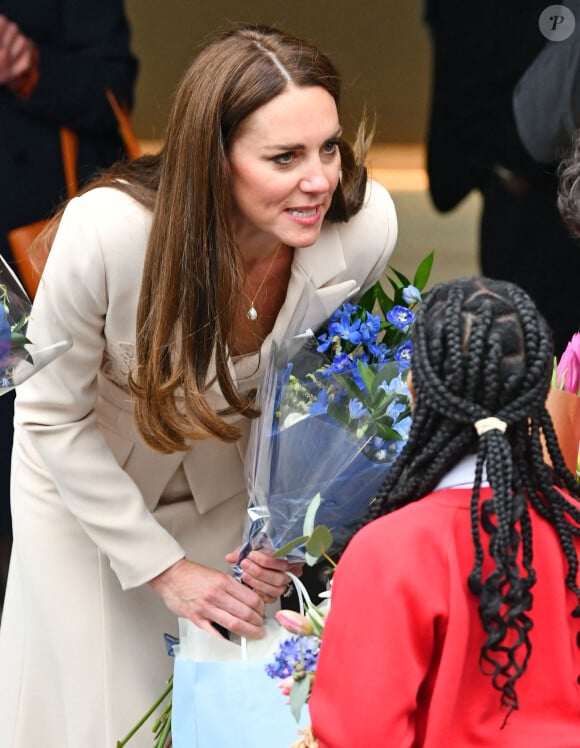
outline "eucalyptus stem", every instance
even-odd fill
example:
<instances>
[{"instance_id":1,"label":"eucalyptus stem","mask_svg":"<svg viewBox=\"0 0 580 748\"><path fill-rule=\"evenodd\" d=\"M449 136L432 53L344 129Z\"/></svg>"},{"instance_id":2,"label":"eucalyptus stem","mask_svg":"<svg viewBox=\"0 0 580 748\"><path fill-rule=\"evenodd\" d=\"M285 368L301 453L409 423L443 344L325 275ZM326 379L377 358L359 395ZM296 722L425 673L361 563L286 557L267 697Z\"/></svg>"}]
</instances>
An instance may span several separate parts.
<instances>
[{"instance_id":1,"label":"eucalyptus stem","mask_svg":"<svg viewBox=\"0 0 580 748\"><path fill-rule=\"evenodd\" d=\"M336 568L337 564L327 553L323 551L321 555L326 559L333 568Z\"/></svg>"},{"instance_id":2,"label":"eucalyptus stem","mask_svg":"<svg viewBox=\"0 0 580 748\"><path fill-rule=\"evenodd\" d=\"M165 690L159 698L143 716L139 721L123 739L117 742L116 748L123 748L152 715L155 711L171 693L173 685L173 676L170 676L167 682L167 686ZM169 724L170 726L170 719L168 719Z\"/></svg>"}]
</instances>

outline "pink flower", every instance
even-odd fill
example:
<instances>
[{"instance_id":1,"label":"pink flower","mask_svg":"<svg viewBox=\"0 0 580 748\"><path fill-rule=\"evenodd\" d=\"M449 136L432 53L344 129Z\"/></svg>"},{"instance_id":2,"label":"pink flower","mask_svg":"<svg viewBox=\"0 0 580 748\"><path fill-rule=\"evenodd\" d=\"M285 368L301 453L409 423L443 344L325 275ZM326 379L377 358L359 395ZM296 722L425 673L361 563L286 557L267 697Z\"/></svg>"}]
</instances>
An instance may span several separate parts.
<instances>
[{"instance_id":1,"label":"pink flower","mask_svg":"<svg viewBox=\"0 0 580 748\"><path fill-rule=\"evenodd\" d=\"M580 333L575 333L572 337L563 353L557 366L557 380L558 386L568 392L578 395L580 395Z\"/></svg>"},{"instance_id":2,"label":"pink flower","mask_svg":"<svg viewBox=\"0 0 580 748\"><path fill-rule=\"evenodd\" d=\"M294 678L292 674L281 681L278 685L278 687L281 691L284 696L289 696L294 683Z\"/></svg>"},{"instance_id":3,"label":"pink flower","mask_svg":"<svg viewBox=\"0 0 580 748\"><path fill-rule=\"evenodd\" d=\"M313 634L313 629L312 622L304 616L297 612L292 610L286 610L284 609L277 612L275 615L276 620L287 630L294 634L307 636Z\"/></svg>"}]
</instances>

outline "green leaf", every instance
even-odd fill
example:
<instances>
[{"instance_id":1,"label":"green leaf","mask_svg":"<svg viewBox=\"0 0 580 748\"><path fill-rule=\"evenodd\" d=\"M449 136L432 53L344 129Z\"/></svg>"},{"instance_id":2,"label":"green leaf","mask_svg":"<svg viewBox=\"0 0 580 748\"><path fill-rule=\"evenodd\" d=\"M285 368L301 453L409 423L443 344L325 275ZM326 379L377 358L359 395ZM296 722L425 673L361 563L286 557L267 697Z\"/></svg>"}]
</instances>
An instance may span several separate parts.
<instances>
[{"instance_id":1,"label":"green leaf","mask_svg":"<svg viewBox=\"0 0 580 748\"><path fill-rule=\"evenodd\" d=\"M310 678L307 674L304 678L294 681L290 694L289 699L291 711L296 721L299 722L302 707L307 702L310 692L311 682Z\"/></svg>"},{"instance_id":2,"label":"green leaf","mask_svg":"<svg viewBox=\"0 0 580 748\"><path fill-rule=\"evenodd\" d=\"M377 385L383 382L389 383L397 376L399 372L399 368L396 362L392 361L385 363L378 374L377 379Z\"/></svg>"},{"instance_id":3,"label":"green leaf","mask_svg":"<svg viewBox=\"0 0 580 748\"><path fill-rule=\"evenodd\" d=\"M317 493L311 501L306 511L303 526L303 533L307 536L311 536L313 532L315 524L315 517L322 500L320 493Z\"/></svg>"},{"instance_id":4,"label":"green leaf","mask_svg":"<svg viewBox=\"0 0 580 748\"><path fill-rule=\"evenodd\" d=\"M30 340L24 335L18 332L12 332L10 341L11 347L15 347L20 348L25 345L30 343Z\"/></svg>"},{"instance_id":5,"label":"green leaf","mask_svg":"<svg viewBox=\"0 0 580 748\"><path fill-rule=\"evenodd\" d=\"M412 284L410 281L405 275L393 268L391 268L392 272L396 275L400 283L399 285L395 287L395 291L398 288L402 289Z\"/></svg>"},{"instance_id":6,"label":"green leaf","mask_svg":"<svg viewBox=\"0 0 580 748\"><path fill-rule=\"evenodd\" d=\"M279 549L272 554L273 558L285 557L296 547L305 543L308 539L310 535L303 535L292 540L287 543Z\"/></svg>"},{"instance_id":7,"label":"green leaf","mask_svg":"<svg viewBox=\"0 0 580 748\"><path fill-rule=\"evenodd\" d=\"M323 525L319 525L315 527L306 544L306 560L309 566L313 566L320 557L325 552L331 547L333 540L332 534L327 526Z\"/></svg>"},{"instance_id":8,"label":"green leaf","mask_svg":"<svg viewBox=\"0 0 580 748\"><path fill-rule=\"evenodd\" d=\"M383 312L383 317L394 305L394 303L386 293L380 284L376 292L376 297L382 312Z\"/></svg>"},{"instance_id":9,"label":"green leaf","mask_svg":"<svg viewBox=\"0 0 580 748\"><path fill-rule=\"evenodd\" d=\"M557 373L557 368L558 362L556 357L554 357L553 360L553 365L551 381L551 386L554 388L558 388Z\"/></svg>"},{"instance_id":10,"label":"green leaf","mask_svg":"<svg viewBox=\"0 0 580 748\"><path fill-rule=\"evenodd\" d=\"M338 374L333 374L334 379L342 386L348 395L355 398L361 398L363 394L360 389L353 380L349 377ZM330 412L330 405L327 411Z\"/></svg>"},{"instance_id":11,"label":"green leaf","mask_svg":"<svg viewBox=\"0 0 580 748\"><path fill-rule=\"evenodd\" d=\"M386 278L390 284L395 292L395 297L393 300L393 306L396 302L396 299L397 295L404 287L402 284L395 279L390 277Z\"/></svg>"},{"instance_id":12,"label":"green leaf","mask_svg":"<svg viewBox=\"0 0 580 748\"><path fill-rule=\"evenodd\" d=\"M373 384L375 379L375 374L369 365L359 361L357 363L357 367L363 381L368 391L372 392L373 388Z\"/></svg>"},{"instance_id":13,"label":"green leaf","mask_svg":"<svg viewBox=\"0 0 580 748\"><path fill-rule=\"evenodd\" d=\"M433 250L429 255L428 254L419 265L415 273L413 284L415 286L421 291L424 289L429 279L434 259L435 252Z\"/></svg>"},{"instance_id":14,"label":"green leaf","mask_svg":"<svg viewBox=\"0 0 580 748\"><path fill-rule=\"evenodd\" d=\"M396 441L401 440L401 436L396 430L389 426L385 424L377 423L376 425L377 435L384 439L388 441Z\"/></svg>"},{"instance_id":15,"label":"green leaf","mask_svg":"<svg viewBox=\"0 0 580 748\"><path fill-rule=\"evenodd\" d=\"M376 281L363 295L357 303L360 307L367 311L371 311L373 310L379 294L382 290L382 288L379 281Z\"/></svg>"}]
</instances>

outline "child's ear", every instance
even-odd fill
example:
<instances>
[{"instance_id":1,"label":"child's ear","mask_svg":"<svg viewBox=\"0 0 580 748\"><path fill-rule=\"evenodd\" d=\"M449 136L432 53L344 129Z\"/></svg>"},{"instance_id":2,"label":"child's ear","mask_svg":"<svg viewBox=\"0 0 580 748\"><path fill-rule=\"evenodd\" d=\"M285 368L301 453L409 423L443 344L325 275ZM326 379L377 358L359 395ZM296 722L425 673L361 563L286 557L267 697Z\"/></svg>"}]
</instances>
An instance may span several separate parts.
<instances>
[{"instance_id":1,"label":"child's ear","mask_svg":"<svg viewBox=\"0 0 580 748\"><path fill-rule=\"evenodd\" d=\"M416 393L413 385L412 374L411 370L409 370L407 376L406 383L410 392L411 398L411 407L413 407L415 403L416 399Z\"/></svg>"}]
</instances>

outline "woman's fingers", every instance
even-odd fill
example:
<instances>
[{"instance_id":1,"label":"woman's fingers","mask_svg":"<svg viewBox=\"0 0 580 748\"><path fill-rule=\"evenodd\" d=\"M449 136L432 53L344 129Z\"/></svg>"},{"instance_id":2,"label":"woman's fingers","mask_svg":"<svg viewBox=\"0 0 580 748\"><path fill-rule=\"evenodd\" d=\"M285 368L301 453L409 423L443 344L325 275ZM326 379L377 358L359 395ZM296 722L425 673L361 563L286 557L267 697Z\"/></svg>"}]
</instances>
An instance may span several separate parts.
<instances>
[{"instance_id":1,"label":"woman's fingers","mask_svg":"<svg viewBox=\"0 0 580 748\"><path fill-rule=\"evenodd\" d=\"M212 623L216 623L239 635L257 639L264 635L263 618L265 608L263 599L253 590L241 584L222 572L199 565L185 559L181 559L151 581L151 585L160 595L169 609L178 616L187 618L207 631Z\"/></svg>"}]
</instances>

